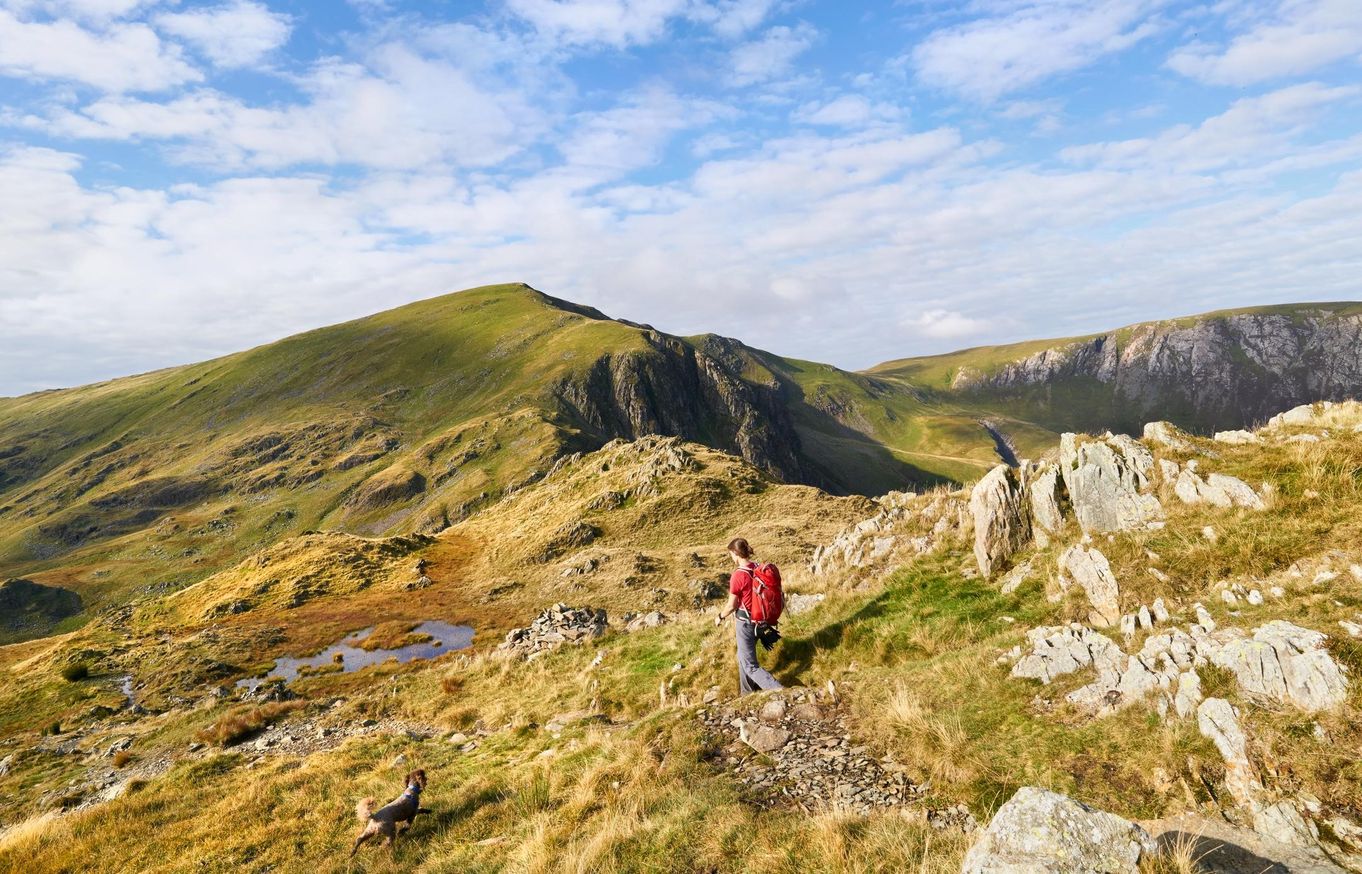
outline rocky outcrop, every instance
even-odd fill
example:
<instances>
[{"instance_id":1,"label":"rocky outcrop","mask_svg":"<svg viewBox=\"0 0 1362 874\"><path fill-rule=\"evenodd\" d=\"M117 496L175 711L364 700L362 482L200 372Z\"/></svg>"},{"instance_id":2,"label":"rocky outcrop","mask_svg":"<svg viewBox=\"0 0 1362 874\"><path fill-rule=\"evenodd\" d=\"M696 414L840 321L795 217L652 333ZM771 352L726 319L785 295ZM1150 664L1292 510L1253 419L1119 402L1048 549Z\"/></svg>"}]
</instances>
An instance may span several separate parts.
<instances>
[{"instance_id":1,"label":"rocky outcrop","mask_svg":"<svg viewBox=\"0 0 1362 874\"><path fill-rule=\"evenodd\" d=\"M1028 634L1028 649L1016 648L999 661L1012 664L1012 677L1038 679L1047 684L1057 677L1092 667L1096 675L1092 682L1069 693L1064 700L1091 715L1111 713L1153 697L1157 712L1187 717L1201 703L1202 691L1197 669L1211 663L1231 671L1243 693L1312 712L1339 706L1349 690L1345 669L1335 661L1324 646L1326 635L1279 620L1264 624L1249 638L1241 629L1219 629L1202 605L1196 604L1197 621L1187 631L1174 627L1147 636L1139 651L1128 655L1112 640L1080 624L1032 629Z\"/></svg>"},{"instance_id":2,"label":"rocky outcrop","mask_svg":"<svg viewBox=\"0 0 1362 874\"><path fill-rule=\"evenodd\" d=\"M1097 627L1109 627L1120 621L1119 586L1106 558L1100 550L1078 544L1065 551L1061 556L1059 562L1061 589L1075 584L1084 591L1091 606L1090 622Z\"/></svg>"},{"instance_id":3,"label":"rocky outcrop","mask_svg":"<svg viewBox=\"0 0 1362 874\"><path fill-rule=\"evenodd\" d=\"M1164 479L1173 482L1175 495L1185 504L1203 503L1222 508L1239 507L1261 511L1266 505L1262 497L1246 483L1235 477L1218 473L1211 473L1204 479L1198 474L1198 462L1193 460L1180 467L1176 462L1160 461Z\"/></svg>"},{"instance_id":4,"label":"rocky outcrop","mask_svg":"<svg viewBox=\"0 0 1362 874\"><path fill-rule=\"evenodd\" d=\"M968 530L971 518L963 493L938 493L920 494L891 492L878 499L878 510L874 515L842 530L831 543L816 549L809 567L811 574L817 577L845 571L867 571L891 565L896 559L904 559L930 552L945 541Z\"/></svg>"},{"instance_id":5,"label":"rocky outcrop","mask_svg":"<svg viewBox=\"0 0 1362 874\"><path fill-rule=\"evenodd\" d=\"M569 377L551 389L568 417L601 445L616 437L631 440L647 435L667 435L704 443L737 455L781 480L830 486L803 460L801 444L779 385L764 385L742 378L738 360L725 362L732 355L714 355L676 337L649 330L642 335L649 348L635 352L603 354L584 375Z\"/></svg>"},{"instance_id":6,"label":"rocky outcrop","mask_svg":"<svg viewBox=\"0 0 1362 874\"><path fill-rule=\"evenodd\" d=\"M555 649L566 643L579 644L602 635L608 627L606 610L587 607L575 608L559 603L547 609L527 627L514 629L507 634L505 640L498 646L498 650L528 657L534 657L541 653Z\"/></svg>"},{"instance_id":7,"label":"rocky outcrop","mask_svg":"<svg viewBox=\"0 0 1362 874\"><path fill-rule=\"evenodd\" d=\"M1073 623L1067 626L1041 627L1030 630L1027 634L1030 650L1015 663L1011 672L1012 677L1037 679L1046 684L1057 678L1088 667L1095 667L1100 674L1107 675L1117 671L1124 660L1124 655L1117 644L1105 636L1077 623Z\"/></svg>"},{"instance_id":8,"label":"rocky outcrop","mask_svg":"<svg viewBox=\"0 0 1362 874\"><path fill-rule=\"evenodd\" d=\"M1067 433L1061 439L1059 466L1073 510L1083 532L1114 532L1138 528L1162 518L1162 509L1156 497L1147 493L1155 460L1148 449L1136 441L1123 435L1108 436L1105 440L1079 442L1076 435Z\"/></svg>"},{"instance_id":9,"label":"rocky outcrop","mask_svg":"<svg viewBox=\"0 0 1362 874\"><path fill-rule=\"evenodd\" d=\"M1061 534L1065 527L1064 511L1067 507L1067 495L1063 493L1061 475L1058 467L1055 463L1044 462L1035 465L1027 472L1027 494L1030 504L1032 535L1039 547L1044 548L1049 545L1051 537Z\"/></svg>"},{"instance_id":10,"label":"rocky outcrop","mask_svg":"<svg viewBox=\"0 0 1362 874\"><path fill-rule=\"evenodd\" d=\"M534 557L535 562L546 563L572 550L588 545L600 535L600 530L593 525L581 520L565 524L551 534L548 540Z\"/></svg>"},{"instance_id":11,"label":"rocky outcrop","mask_svg":"<svg viewBox=\"0 0 1362 874\"><path fill-rule=\"evenodd\" d=\"M1209 698L1202 702L1197 711L1199 732L1215 744L1225 763L1225 786L1235 803L1252 817L1254 831L1280 843L1298 846L1312 846L1318 839L1318 830L1302 813L1298 804L1289 798L1271 802L1248 755L1248 738L1239 721L1239 712L1225 699Z\"/></svg>"},{"instance_id":12,"label":"rocky outcrop","mask_svg":"<svg viewBox=\"0 0 1362 874\"><path fill-rule=\"evenodd\" d=\"M1263 787L1249 759L1247 749L1247 738L1239 722L1237 710L1226 700L1221 698L1208 698L1201 703L1197 710L1198 728L1202 735L1212 741L1226 764L1225 782L1226 788L1238 804L1247 805L1254 803L1263 791Z\"/></svg>"},{"instance_id":13,"label":"rocky outcrop","mask_svg":"<svg viewBox=\"0 0 1362 874\"><path fill-rule=\"evenodd\" d=\"M1292 406L1320 400L1342 400L1362 393L1362 315L1348 309L1324 306L1295 308L1289 312L1260 312L1201 317L1188 321L1148 323L1051 348L1013 362L992 373L962 373L953 385L966 394L1000 396L1030 404L1039 417L1076 430L1097 431L1107 428L1136 434L1145 421L1161 418L1201 433L1248 427ZM1073 393L1082 391L1082 403L1073 402Z\"/></svg>"},{"instance_id":14,"label":"rocky outcrop","mask_svg":"<svg viewBox=\"0 0 1362 874\"><path fill-rule=\"evenodd\" d=\"M979 481L970 493L969 506L974 526L974 554L981 573L987 577L1031 540L1031 521L1026 491L1016 471L1005 465L998 465Z\"/></svg>"},{"instance_id":15,"label":"rocky outcrop","mask_svg":"<svg viewBox=\"0 0 1362 874\"><path fill-rule=\"evenodd\" d=\"M1278 619L1256 629L1251 639L1235 639L1212 651L1209 657L1212 662L1233 672L1244 692L1284 703L1290 703L1308 712L1328 709L1338 705L1346 698L1348 683L1343 667L1336 662L1325 647L1326 635Z\"/></svg>"},{"instance_id":16,"label":"rocky outcrop","mask_svg":"<svg viewBox=\"0 0 1362 874\"><path fill-rule=\"evenodd\" d=\"M1064 795L1035 787L1023 787L1001 808L965 857L961 869L962 874L1124 874L1137 874L1142 858L1158 854L1158 848L1148 833L1138 825L1115 815L1097 810Z\"/></svg>"}]
</instances>

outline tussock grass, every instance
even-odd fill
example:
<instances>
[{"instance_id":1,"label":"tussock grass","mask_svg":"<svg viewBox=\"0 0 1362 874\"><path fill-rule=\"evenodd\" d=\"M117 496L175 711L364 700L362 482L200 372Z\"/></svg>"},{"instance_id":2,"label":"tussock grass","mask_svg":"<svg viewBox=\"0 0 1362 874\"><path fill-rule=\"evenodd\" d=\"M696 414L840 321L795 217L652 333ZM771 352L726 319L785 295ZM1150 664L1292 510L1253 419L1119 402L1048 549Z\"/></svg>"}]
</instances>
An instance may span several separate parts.
<instances>
[{"instance_id":1,"label":"tussock grass","mask_svg":"<svg viewBox=\"0 0 1362 874\"><path fill-rule=\"evenodd\" d=\"M224 747L232 745L267 727L282 717L307 707L306 701L281 701L233 708L221 716L210 726L197 733L198 739Z\"/></svg>"}]
</instances>

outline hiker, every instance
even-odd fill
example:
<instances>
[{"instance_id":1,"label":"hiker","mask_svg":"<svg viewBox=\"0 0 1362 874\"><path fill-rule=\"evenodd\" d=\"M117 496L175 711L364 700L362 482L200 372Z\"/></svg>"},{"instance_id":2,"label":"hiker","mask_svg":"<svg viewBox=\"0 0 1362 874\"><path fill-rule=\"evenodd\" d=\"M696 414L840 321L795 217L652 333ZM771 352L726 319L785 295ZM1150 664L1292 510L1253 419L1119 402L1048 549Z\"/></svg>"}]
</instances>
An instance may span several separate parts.
<instances>
[{"instance_id":1,"label":"hiker","mask_svg":"<svg viewBox=\"0 0 1362 874\"><path fill-rule=\"evenodd\" d=\"M768 650L780 638L774 627L783 604L778 568L771 564L758 565L754 560L754 554L746 539L736 538L728 545L728 551L737 568L730 577L730 598L726 607L720 610L715 621L717 627L730 615L736 614L736 646L740 696L755 691L782 688L782 684L757 663L755 647L759 639Z\"/></svg>"}]
</instances>

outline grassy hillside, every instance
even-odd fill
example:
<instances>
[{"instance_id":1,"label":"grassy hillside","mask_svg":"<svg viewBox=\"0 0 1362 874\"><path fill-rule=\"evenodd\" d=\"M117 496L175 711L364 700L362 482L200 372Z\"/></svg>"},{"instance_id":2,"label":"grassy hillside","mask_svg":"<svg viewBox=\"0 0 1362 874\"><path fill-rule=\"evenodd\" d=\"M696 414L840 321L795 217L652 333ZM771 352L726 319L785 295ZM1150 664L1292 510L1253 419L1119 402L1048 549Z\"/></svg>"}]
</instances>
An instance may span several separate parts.
<instances>
[{"instance_id":1,"label":"grassy hillside","mask_svg":"<svg viewBox=\"0 0 1362 874\"><path fill-rule=\"evenodd\" d=\"M0 648L0 751L9 756L0 786L0 871L646 871L956 871L969 837L928 824L927 812L964 802L982 821L1021 784L1048 786L1127 817L1152 818L1190 811L1217 817L1228 807L1223 760L1192 720L1159 717L1149 702L1095 718L1063 703L1078 674L1048 686L1012 678L997 656L1024 642L1026 630L1087 615L1075 598L1051 599L1056 556L1080 535L1071 529L1047 548L1027 553L1034 570L1009 594L975 574L968 541L948 535L936 550L871 575L812 578L801 570L811 546L872 512L867 502L778 483L729 456L669 439L616 444L565 462L544 478L433 538L360 538L336 533L297 537L188 589L110 616L66 636ZM1361 647L1338 624L1358 619L1358 511L1362 504L1362 414L1354 406L1239 447L1196 439L1159 455L1273 486L1263 511L1182 504L1161 485L1167 525L1100 538L1120 582L1123 611L1162 596L1181 627L1204 602L1222 627L1252 628L1282 618L1329 634L1328 650L1354 678L1342 706L1316 715L1254 701L1223 671L1203 667L1206 693L1233 699L1252 738L1252 760L1272 792L1315 799L1322 819L1357 811ZM825 601L782 622L785 638L764 660L782 681L820 690L835 682L847 735L860 754L900 766L922 793L910 806L863 815L784 804L762 810L736 768L762 760L706 727L705 712L734 705L730 634L690 608L690 581L723 573L722 544L739 531L785 566L792 591L825 593ZM308 653L379 616L400 623L438 617L476 625L475 653L307 677L293 684L299 700L251 707L215 692L282 653ZM530 661L499 659L489 652L503 631L555 600L625 609L656 604L674 617L663 627L607 636ZM347 861L358 797L395 795L410 767L425 767L432 780L422 802L433 808L391 852L369 848ZM1280 591L1261 604L1221 602L1220 592L1234 585ZM597 531L589 542L547 549L579 521ZM124 706L116 682L127 672L145 714ZM409 591L417 556L427 558L431 586ZM89 666L89 678L65 680L60 669L76 662ZM295 606L293 581L305 576L309 596ZM101 801L106 779L118 797ZM215 608L245 600L238 613Z\"/></svg>"},{"instance_id":2,"label":"grassy hillside","mask_svg":"<svg viewBox=\"0 0 1362 874\"><path fill-rule=\"evenodd\" d=\"M877 494L893 488L972 478L996 459L990 436L965 413L925 401L908 389L826 366L785 360L721 338L670 338L514 284L447 295L199 364L65 390L0 400L0 577L20 576L78 592L90 610L188 586L285 537L317 528L365 535L441 530L536 478L567 452L598 447L613 437L670 432L746 455L770 471L840 492Z\"/></svg>"}]
</instances>

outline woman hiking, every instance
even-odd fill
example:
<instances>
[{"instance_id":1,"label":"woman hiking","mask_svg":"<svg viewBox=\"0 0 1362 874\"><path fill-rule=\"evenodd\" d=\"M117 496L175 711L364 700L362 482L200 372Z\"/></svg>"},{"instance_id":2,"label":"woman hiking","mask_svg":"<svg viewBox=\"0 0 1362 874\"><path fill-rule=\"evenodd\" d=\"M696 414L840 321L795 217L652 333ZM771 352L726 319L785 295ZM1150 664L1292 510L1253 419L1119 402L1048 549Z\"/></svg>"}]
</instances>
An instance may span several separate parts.
<instances>
[{"instance_id":1,"label":"woman hiking","mask_svg":"<svg viewBox=\"0 0 1362 874\"><path fill-rule=\"evenodd\" d=\"M727 605L716 616L715 625L720 625L730 615L736 614L736 652L739 677L739 695L757 691L783 688L781 683L758 664L755 649L759 633L758 624L764 626L760 631L774 633L773 625L775 617L771 617L772 624L753 622L754 610L761 615L762 605L753 602L758 597L754 583L759 583L757 575L758 569L752 549L744 538L736 538L728 546L729 554L737 568L730 577L730 598ZM781 598L778 571L775 580L775 593L777 598ZM774 570L774 565L764 566Z\"/></svg>"}]
</instances>

